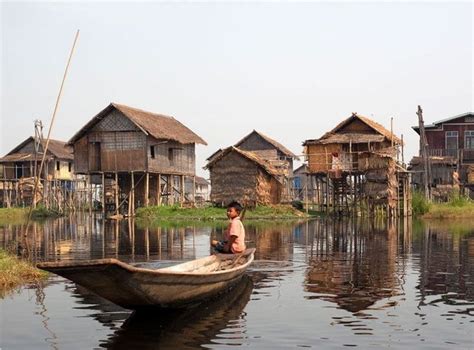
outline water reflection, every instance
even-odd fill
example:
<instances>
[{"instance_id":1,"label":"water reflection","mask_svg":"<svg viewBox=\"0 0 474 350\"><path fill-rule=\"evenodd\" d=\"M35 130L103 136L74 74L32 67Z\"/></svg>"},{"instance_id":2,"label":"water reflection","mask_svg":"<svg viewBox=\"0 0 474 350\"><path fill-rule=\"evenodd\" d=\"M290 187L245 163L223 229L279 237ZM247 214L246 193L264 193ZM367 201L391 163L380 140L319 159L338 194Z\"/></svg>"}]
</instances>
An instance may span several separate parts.
<instances>
[{"instance_id":1,"label":"water reflection","mask_svg":"<svg viewBox=\"0 0 474 350\"><path fill-rule=\"evenodd\" d=\"M367 225L368 222L335 220L331 222L315 222L310 228L313 233L310 258L308 262L305 284L305 290L312 293L307 298L318 298L335 303L341 308L351 312L358 312L367 309L378 301L402 293L400 276L405 274L403 261L399 261L397 257L398 238L395 226ZM393 306L393 302L386 305Z\"/></svg>"},{"instance_id":2,"label":"water reflection","mask_svg":"<svg viewBox=\"0 0 474 350\"><path fill-rule=\"evenodd\" d=\"M447 347L448 342L469 348L473 338L467 330L474 322L474 222L438 223L402 222L396 225L383 221L321 219L297 223L246 223L247 245L258 249L248 274L254 287L241 286L224 297L232 299L227 303L219 300L201 308L158 317L138 315L130 316L130 312L105 301L74 284L60 279L56 282L68 290L61 295L83 319L87 318L103 332L95 343L78 335L78 347L91 348L99 345L108 348L137 347L135 341L142 347L216 347L232 344L267 348L272 346L291 347L324 343L327 347L349 345L379 348L396 338L399 342L390 345L412 348ZM30 237L36 260L84 259L114 257L125 261L170 263L203 257L210 253L209 240L222 234L225 224L149 226L128 221L115 222L79 215L33 224ZM53 348L69 339L59 322L69 329L80 323L68 314L53 314L47 299L39 293L37 313L45 323L37 344ZM3 224L0 228L0 247L12 247L22 236L22 226ZM10 337L9 322L4 332L8 346L15 343ZM6 311L5 319L15 320L18 316L17 311Z\"/></svg>"},{"instance_id":3,"label":"water reflection","mask_svg":"<svg viewBox=\"0 0 474 350\"><path fill-rule=\"evenodd\" d=\"M103 342L100 346L109 349L130 349L134 348L147 349L165 348L192 349L208 344L215 343L231 345L242 345L246 338L246 329L244 308L249 301L253 286L252 280L248 276L244 277L238 284L227 293L217 299L207 302L196 307L177 311L155 310L151 313L132 313L114 333L110 338ZM111 324L123 315L109 305L101 303L96 304L104 307L109 313L102 313L94 316L99 322ZM95 302L86 294L84 303Z\"/></svg>"}]
</instances>

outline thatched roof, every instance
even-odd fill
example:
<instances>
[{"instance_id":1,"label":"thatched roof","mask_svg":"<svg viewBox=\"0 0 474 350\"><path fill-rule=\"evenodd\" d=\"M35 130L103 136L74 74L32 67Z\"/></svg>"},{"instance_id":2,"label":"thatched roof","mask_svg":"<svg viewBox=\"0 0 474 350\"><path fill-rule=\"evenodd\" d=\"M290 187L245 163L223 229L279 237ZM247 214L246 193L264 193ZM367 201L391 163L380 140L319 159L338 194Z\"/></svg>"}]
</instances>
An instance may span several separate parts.
<instances>
[{"instance_id":1,"label":"thatched roof","mask_svg":"<svg viewBox=\"0 0 474 350\"><path fill-rule=\"evenodd\" d=\"M457 164L457 159L454 157L444 156L446 157L434 156L430 156L429 158L431 164L435 164L453 166ZM416 166L422 164L422 157L416 156L414 156L410 161L409 166L410 168L414 166Z\"/></svg>"},{"instance_id":2,"label":"thatched roof","mask_svg":"<svg viewBox=\"0 0 474 350\"><path fill-rule=\"evenodd\" d=\"M238 147L246 140L251 136L254 134L258 135L260 137L270 144L272 145L281 152L289 157L296 158L298 157L292 152L281 144L275 140L267 136L262 133L255 130L253 130L253 131L239 141L234 145L234 147Z\"/></svg>"},{"instance_id":3,"label":"thatched roof","mask_svg":"<svg viewBox=\"0 0 474 350\"><path fill-rule=\"evenodd\" d=\"M195 179L195 183L199 185L205 185L203 186L209 185L209 181L202 177L196 176Z\"/></svg>"},{"instance_id":4,"label":"thatched roof","mask_svg":"<svg viewBox=\"0 0 474 350\"><path fill-rule=\"evenodd\" d=\"M48 147L48 153L56 158L60 159L73 160L72 148L62 141L50 139ZM34 154L22 152L20 154L19 151L29 143L33 143L34 145L35 140L32 135L25 140L9 152L5 157L1 158L2 161L25 161L34 160ZM46 140L43 140L42 143L43 149L46 145ZM30 155L30 158L27 156Z\"/></svg>"},{"instance_id":5,"label":"thatched roof","mask_svg":"<svg viewBox=\"0 0 474 350\"><path fill-rule=\"evenodd\" d=\"M35 158L34 154L30 153L13 153L0 158L0 163L19 162L26 162L33 161L36 159ZM37 155L37 161L41 161L42 157L42 153ZM47 156L46 159L51 161L52 157L53 156Z\"/></svg>"},{"instance_id":6,"label":"thatched roof","mask_svg":"<svg viewBox=\"0 0 474 350\"><path fill-rule=\"evenodd\" d=\"M402 144L402 141L388 130L380 124L366 117L353 113L350 117L344 120L331 130L318 139L306 140L303 145L313 144L346 143L350 142L355 143L382 142L386 139L392 141L396 144ZM363 133L341 133L338 131L355 120L359 120L375 131L378 135Z\"/></svg>"},{"instance_id":7,"label":"thatched roof","mask_svg":"<svg viewBox=\"0 0 474 350\"><path fill-rule=\"evenodd\" d=\"M184 144L196 143L206 145L208 144L200 137L176 119L172 117L154 113L116 103L112 103L94 117L71 138L68 143L72 144L85 134L95 125L109 114L114 109L119 111L147 135L150 135L157 139L172 140Z\"/></svg>"},{"instance_id":8,"label":"thatched roof","mask_svg":"<svg viewBox=\"0 0 474 350\"><path fill-rule=\"evenodd\" d=\"M251 161L261 168L270 175L277 179L280 174L277 169L276 169L270 164L258 156L254 153L249 151L245 151L233 146L231 146L221 151L221 152L217 155L212 158L204 168L205 169L209 169L213 167L217 162L228 154L234 152L242 156Z\"/></svg>"}]
</instances>

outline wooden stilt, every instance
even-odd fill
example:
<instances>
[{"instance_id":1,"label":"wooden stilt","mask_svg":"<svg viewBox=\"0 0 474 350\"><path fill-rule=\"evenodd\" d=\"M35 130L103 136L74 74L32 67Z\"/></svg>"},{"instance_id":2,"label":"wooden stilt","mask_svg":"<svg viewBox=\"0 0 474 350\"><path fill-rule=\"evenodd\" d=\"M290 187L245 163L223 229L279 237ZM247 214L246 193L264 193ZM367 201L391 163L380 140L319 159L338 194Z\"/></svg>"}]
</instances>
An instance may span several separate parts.
<instances>
[{"instance_id":1,"label":"wooden stilt","mask_svg":"<svg viewBox=\"0 0 474 350\"><path fill-rule=\"evenodd\" d=\"M161 204L161 176L159 173L157 176L157 205L160 206Z\"/></svg>"},{"instance_id":2,"label":"wooden stilt","mask_svg":"<svg viewBox=\"0 0 474 350\"><path fill-rule=\"evenodd\" d=\"M106 200L106 196L105 179L105 173L102 173L102 213L105 214Z\"/></svg>"},{"instance_id":3,"label":"wooden stilt","mask_svg":"<svg viewBox=\"0 0 474 350\"><path fill-rule=\"evenodd\" d=\"M119 187L118 178L118 174L119 173L115 172L115 214L118 215L119 213Z\"/></svg>"},{"instance_id":4,"label":"wooden stilt","mask_svg":"<svg viewBox=\"0 0 474 350\"><path fill-rule=\"evenodd\" d=\"M89 215L92 216L92 208L93 204L92 199L92 189L91 176L89 173L88 178L88 192L89 198L88 202L89 206ZM46 180L45 183L47 182Z\"/></svg>"},{"instance_id":5,"label":"wooden stilt","mask_svg":"<svg viewBox=\"0 0 474 350\"><path fill-rule=\"evenodd\" d=\"M168 194L169 192L168 199L168 205L173 205L174 203L174 180L173 175L168 175Z\"/></svg>"},{"instance_id":6,"label":"wooden stilt","mask_svg":"<svg viewBox=\"0 0 474 350\"><path fill-rule=\"evenodd\" d=\"M180 178L180 206L182 207L184 203L185 197L185 186L184 175L181 175Z\"/></svg>"},{"instance_id":7,"label":"wooden stilt","mask_svg":"<svg viewBox=\"0 0 474 350\"><path fill-rule=\"evenodd\" d=\"M144 206L147 207L149 206L149 174L147 171L145 174L145 181L144 198Z\"/></svg>"},{"instance_id":8,"label":"wooden stilt","mask_svg":"<svg viewBox=\"0 0 474 350\"><path fill-rule=\"evenodd\" d=\"M193 205L195 208L196 204L196 177L197 176L193 175Z\"/></svg>"},{"instance_id":9,"label":"wooden stilt","mask_svg":"<svg viewBox=\"0 0 474 350\"><path fill-rule=\"evenodd\" d=\"M129 204L131 207L131 216L134 216L135 214L135 187L134 176L134 172L131 172L131 193L130 204Z\"/></svg>"}]
</instances>

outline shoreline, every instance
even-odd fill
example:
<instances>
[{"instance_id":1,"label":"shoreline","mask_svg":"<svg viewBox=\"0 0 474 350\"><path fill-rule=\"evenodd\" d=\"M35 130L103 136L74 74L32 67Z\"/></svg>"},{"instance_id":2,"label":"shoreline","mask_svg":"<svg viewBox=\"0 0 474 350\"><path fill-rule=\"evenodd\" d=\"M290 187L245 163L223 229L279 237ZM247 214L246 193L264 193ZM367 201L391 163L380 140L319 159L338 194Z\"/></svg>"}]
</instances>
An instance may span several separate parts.
<instances>
[{"instance_id":1,"label":"shoreline","mask_svg":"<svg viewBox=\"0 0 474 350\"><path fill-rule=\"evenodd\" d=\"M48 273L37 268L27 261L21 260L16 256L0 248L0 298L4 297L15 290L15 289L28 284L37 283L45 279L48 275Z\"/></svg>"}]
</instances>

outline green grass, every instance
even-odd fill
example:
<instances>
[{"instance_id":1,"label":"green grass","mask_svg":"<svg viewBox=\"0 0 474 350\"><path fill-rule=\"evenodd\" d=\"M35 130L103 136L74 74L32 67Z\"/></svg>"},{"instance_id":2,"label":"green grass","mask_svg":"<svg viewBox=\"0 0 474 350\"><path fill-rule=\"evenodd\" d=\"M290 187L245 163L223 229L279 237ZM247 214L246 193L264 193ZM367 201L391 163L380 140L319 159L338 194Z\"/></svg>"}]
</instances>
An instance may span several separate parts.
<instances>
[{"instance_id":1,"label":"green grass","mask_svg":"<svg viewBox=\"0 0 474 350\"><path fill-rule=\"evenodd\" d=\"M142 219L161 220L167 221L171 220L200 221L218 221L227 219L225 208L212 207L198 208L181 208L177 206L152 206L137 209L137 217ZM297 219L306 217L306 214L299 211L290 206L282 205L275 206L259 206L255 208L247 210L245 214L245 220Z\"/></svg>"},{"instance_id":2,"label":"green grass","mask_svg":"<svg viewBox=\"0 0 474 350\"><path fill-rule=\"evenodd\" d=\"M418 191L414 191L416 192L413 192L412 203L412 207L413 215L417 217L422 216L427 213L429 212L431 204L426 200L425 196L422 192Z\"/></svg>"},{"instance_id":3,"label":"green grass","mask_svg":"<svg viewBox=\"0 0 474 350\"><path fill-rule=\"evenodd\" d=\"M436 219L463 218L474 218L474 202L470 199L468 197L456 195L452 195L446 203L429 203L429 209L423 216L423 218Z\"/></svg>"},{"instance_id":4,"label":"green grass","mask_svg":"<svg viewBox=\"0 0 474 350\"><path fill-rule=\"evenodd\" d=\"M28 208L0 208L0 225L5 224L19 224L23 223L26 219L28 212Z\"/></svg>"},{"instance_id":5,"label":"green grass","mask_svg":"<svg viewBox=\"0 0 474 350\"><path fill-rule=\"evenodd\" d=\"M48 273L38 269L26 261L21 260L15 256L1 249L0 250L0 296L2 298L18 286L25 284L37 282L47 277Z\"/></svg>"},{"instance_id":6,"label":"green grass","mask_svg":"<svg viewBox=\"0 0 474 350\"><path fill-rule=\"evenodd\" d=\"M43 206L38 206L38 207L32 210L31 218L36 219L41 219L51 217L58 217L62 216L62 214L55 210L49 209Z\"/></svg>"}]
</instances>

